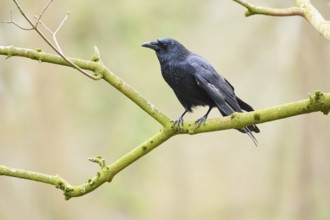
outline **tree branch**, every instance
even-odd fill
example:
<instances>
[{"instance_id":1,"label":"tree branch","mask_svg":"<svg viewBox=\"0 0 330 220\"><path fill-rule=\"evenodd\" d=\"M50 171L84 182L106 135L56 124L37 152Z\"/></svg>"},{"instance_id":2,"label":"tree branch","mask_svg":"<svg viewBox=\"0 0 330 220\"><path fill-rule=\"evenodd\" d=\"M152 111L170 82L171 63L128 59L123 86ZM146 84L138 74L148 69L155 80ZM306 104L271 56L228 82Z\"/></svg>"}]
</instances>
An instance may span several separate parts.
<instances>
[{"instance_id":1,"label":"tree branch","mask_svg":"<svg viewBox=\"0 0 330 220\"><path fill-rule=\"evenodd\" d=\"M326 21L323 17L318 11L312 4L309 0L296 0L296 7L284 8L284 9L256 6L244 0L232 0L245 7L248 10L245 12L245 16L249 16L258 14L272 16L299 16L303 17L314 26L315 29L320 33L330 42L330 26L329 21Z\"/></svg>"},{"instance_id":2,"label":"tree branch","mask_svg":"<svg viewBox=\"0 0 330 220\"><path fill-rule=\"evenodd\" d=\"M194 126L191 124L185 127L189 134L196 134L204 132L216 131L235 128L241 128L250 125L268 122L285 118L313 112L321 112L326 115L330 112L330 93L323 93L319 91L315 91L314 95L306 99L285 104L268 108L245 113L235 113L227 117L208 120L206 125L194 130Z\"/></svg>"},{"instance_id":3,"label":"tree branch","mask_svg":"<svg viewBox=\"0 0 330 220\"><path fill-rule=\"evenodd\" d=\"M0 166L0 175L10 176L46 183L55 186L63 191L66 199L84 195L94 190L106 182L110 182L115 175L140 158L148 153L173 136L179 134L196 134L206 132L235 128L241 128L249 125L262 123L277 120L288 117L320 111L327 115L330 110L330 93L322 93L318 91L307 99L286 104L246 113L236 113L230 116L226 117L208 120L206 124L197 129L194 121L187 122L178 131L168 117L162 113L154 106L146 100L138 93L123 81L115 75L105 66L99 62L70 58L79 67L86 70L92 71L96 74L101 74L103 79L125 95L156 120L163 126L162 130L108 166L100 156L90 160L99 164L101 168L93 178L89 179L84 183L77 186L73 186L57 175L50 175L29 171L15 169L4 166ZM71 66L59 56L33 50L21 48L0 46L0 55L4 55L8 58L14 56L18 56L32 59L40 62L44 62L67 66Z\"/></svg>"},{"instance_id":4,"label":"tree branch","mask_svg":"<svg viewBox=\"0 0 330 220\"><path fill-rule=\"evenodd\" d=\"M136 91L121 79L110 71L110 70L96 58L97 62L72 58L70 58L74 64L85 70L92 71L96 75L98 75L130 99L157 121L163 126L167 126L171 121L168 117L159 111L155 106L150 103L145 99ZM35 60L39 62L45 62L60 65L73 67L69 64L60 56L34 50L24 48L20 48L11 46L0 46L0 55L4 55L8 58L15 56L29 58Z\"/></svg>"},{"instance_id":5,"label":"tree branch","mask_svg":"<svg viewBox=\"0 0 330 220\"><path fill-rule=\"evenodd\" d=\"M101 170L97 172L96 176L87 180L85 183L76 186L72 186L66 181L57 175L49 175L31 171L22 170L14 168L10 168L2 165L0 165L0 175L2 175L26 179L53 185L63 191L64 195L67 200L73 197L77 197L82 196L94 190L103 184L107 182L111 182L112 178L118 173L125 168L167 140L174 135L175 129L163 129L155 135L141 144L131 151L110 165L105 165L101 166ZM100 157L92 158L92 162L102 163Z\"/></svg>"},{"instance_id":6,"label":"tree branch","mask_svg":"<svg viewBox=\"0 0 330 220\"><path fill-rule=\"evenodd\" d=\"M266 7L256 6L244 0L232 0L243 6L248 10L245 12L245 16L249 16L257 14L273 16L303 16L303 10L298 7L293 7L282 9L276 8L272 8Z\"/></svg>"}]
</instances>

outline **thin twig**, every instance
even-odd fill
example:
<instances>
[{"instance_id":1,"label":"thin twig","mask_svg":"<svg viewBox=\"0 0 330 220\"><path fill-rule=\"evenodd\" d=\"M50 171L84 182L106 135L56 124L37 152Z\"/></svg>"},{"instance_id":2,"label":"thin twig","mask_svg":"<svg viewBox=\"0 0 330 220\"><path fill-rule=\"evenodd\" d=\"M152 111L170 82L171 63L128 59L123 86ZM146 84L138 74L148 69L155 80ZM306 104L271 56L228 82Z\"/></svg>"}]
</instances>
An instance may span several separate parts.
<instances>
[{"instance_id":1,"label":"thin twig","mask_svg":"<svg viewBox=\"0 0 330 220\"><path fill-rule=\"evenodd\" d=\"M101 156L97 156L94 158L88 158L89 161L96 163L102 168L106 166L105 158L104 160Z\"/></svg>"},{"instance_id":2,"label":"thin twig","mask_svg":"<svg viewBox=\"0 0 330 220\"><path fill-rule=\"evenodd\" d=\"M41 20L39 20L38 23L39 23L43 26L42 27L46 29L47 31L48 32L52 34L52 32L50 28ZM34 17L37 19L37 16Z\"/></svg>"},{"instance_id":3,"label":"thin twig","mask_svg":"<svg viewBox=\"0 0 330 220\"><path fill-rule=\"evenodd\" d=\"M71 12L67 12L66 16L64 18L58 27L53 34L53 41L54 41L56 46L59 50L62 54L63 53L61 48L57 40L56 33L57 35L57 33L63 25L67 19L70 13Z\"/></svg>"},{"instance_id":4,"label":"thin twig","mask_svg":"<svg viewBox=\"0 0 330 220\"><path fill-rule=\"evenodd\" d=\"M37 18L36 25L35 23L35 28L37 28L37 27L39 23L39 22L46 11L50 5L53 1L54 0L49 0L49 1L45 6Z\"/></svg>"},{"instance_id":5,"label":"thin twig","mask_svg":"<svg viewBox=\"0 0 330 220\"><path fill-rule=\"evenodd\" d=\"M55 29L54 35L58 34L57 33L63 25L67 19L70 14L70 12L68 11L65 17L64 17L62 21L56 30Z\"/></svg>"},{"instance_id":6,"label":"thin twig","mask_svg":"<svg viewBox=\"0 0 330 220\"><path fill-rule=\"evenodd\" d=\"M18 24L17 22L13 21L12 15L12 11L10 11L10 21L2 21L2 23L12 24L20 29L25 30L25 31L34 30L34 27L30 28L26 28Z\"/></svg>"},{"instance_id":7,"label":"thin twig","mask_svg":"<svg viewBox=\"0 0 330 220\"><path fill-rule=\"evenodd\" d=\"M32 22L27 16L24 12L19 4L16 0L13 0L13 1L16 5L23 17L29 22L33 29L35 29L35 26Z\"/></svg>"},{"instance_id":8,"label":"thin twig","mask_svg":"<svg viewBox=\"0 0 330 220\"><path fill-rule=\"evenodd\" d=\"M57 28L54 32L41 20L38 21L52 36L54 42L57 49L63 54L63 52L58 42L57 37L56 35L61 28L64 24L68 17L70 13L68 11L66 15ZM37 18L37 16L34 17Z\"/></svg>"},{"instance_id":9,"label":"thin twig","mask_svg":"<svg viewBox=\"0 0 330 220\"><path fill-rule=\"evenodd\" d=\"M18 0L13 0L13 1L19 10L22 15L32 27L31 29L26 29L26 30L35 30L48 45L59 55L68 63L70 64L70 66L82 73L86 76L94 80L97 80L102 78L101 74L95 75L91 74L85 71L75 64L68 58L65 56L56 39L55 41L54 41L55 45L38 29L38 24L40 23L44 25L42 26L45 26L41 20L41 18L44 14L53 0L49 0L49 1L45 6L37 19L37 20L36 24L33 23L24 12L24 11L20 5L17 1ZM46 28L48 32L56 34L58 31L62 26L66 20L68 16L68 14L67 14L60 24L56 31L57 32L53 32L48 28ZM20 27L20 26L12 20L11 22L7 22L13 24L18 27ZM25 30L25 29L21 27L21 29ZM54 39L54 35L53 38Z\"/></svg>"}]
</instances>

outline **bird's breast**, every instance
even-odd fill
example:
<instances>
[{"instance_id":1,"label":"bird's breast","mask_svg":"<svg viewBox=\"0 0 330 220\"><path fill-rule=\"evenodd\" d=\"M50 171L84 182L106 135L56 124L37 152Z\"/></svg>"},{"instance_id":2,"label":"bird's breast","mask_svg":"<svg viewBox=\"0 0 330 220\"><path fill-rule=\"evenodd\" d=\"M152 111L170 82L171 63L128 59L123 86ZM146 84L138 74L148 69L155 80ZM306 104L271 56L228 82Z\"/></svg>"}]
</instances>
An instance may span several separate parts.
<instances>
[{"instance_id":1,"label":"bird's breast","mask_svg":"<svg viewBox=\"0 0 330 220\"><path fill-rule=\"evenodd\" d=\"M167 83L173 90L179 100L183 105L187 107L211 105L214 103L203 89L198 85L196 80L193 74L188 69L181 66L167 65L162 65L162 75L164 79Z\"/></svg>"}]
</instances>

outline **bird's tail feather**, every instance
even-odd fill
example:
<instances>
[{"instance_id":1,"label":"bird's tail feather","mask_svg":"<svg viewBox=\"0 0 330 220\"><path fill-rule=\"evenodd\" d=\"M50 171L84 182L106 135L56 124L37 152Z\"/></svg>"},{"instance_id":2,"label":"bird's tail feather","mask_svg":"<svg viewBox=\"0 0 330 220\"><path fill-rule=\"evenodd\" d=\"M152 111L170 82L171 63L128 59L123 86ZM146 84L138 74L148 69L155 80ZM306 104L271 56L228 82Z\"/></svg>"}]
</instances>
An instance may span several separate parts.
<instances>
[{"instance_id":1,"label":"bird's tail feather","mask_svg":"<svg viewBox=\"0 0 330 220\"><path fill-rule=\"evenodd\" d=\"M242 131L248 135L251 139L255 145L256 147L258 143L257 140L252 133L252 132L248 127L244 127L243 129L242 127Z\"/></svg>"},{"instance_id":2,"label":"bird's tail feather","mask_svg":"<svg viewBox=\"0 0 330 220\"><path fill-rule=\"evenodd\" d=\"M253 132L259 133L260 131L256 125L249 125L251 126L247 126L243 128L237 128L237 130L243 133L249 134L248 135L252 140L257 147L257 140L252 133ZM217 105L218 109L223 116L227 116L229 114L227 114L222 110L221 106L218 106ZM249 107L253 110L251 110L252 111L254 110L251 108L253 107Z\"/></svg>"},{"instance_id":3,"label":"bird's tail feather","mask_svg":"<svg viewBox=\"0 0 330 220\"><path fill-rule=\"evenodd\" d=\"M254 109L248 104L242 100L238 97L236 97L236 101L237 100L240 107L244 110L248 112L254 111ZM260 132L259 128L255 125L250 125L252 126L248 126L249 129L254 132L258 133ZM247 132L241 131L245 133Z\"/></svg>"},{"instance_id":4,"label":"bird's tail feather","mask_svg":"<svg viewBox=\"0 0 330 220\"><path fill-rule=\"evenodd\" d=\"M243 133L248 133L248 131L251 132L260 133L260 132L259 128L255 125L250 125L245 127L249 129L248 130L242 129L236 129L239 131Z\"/></svg>"},{"instance_id":5,"label":"bird's tail feather","mask_svg":"<svg viewBox=\"0 0 330 220\"><path fill-rule=\"evenodd\" d=\"M236 99L240 107L244 110L248 112L253 111L255 110L248 104L238 97L236 95Z\"/></svg>"},{"instance_id":6,"label":"bird's tail feather","mask_svg":"<svg viewBox=\"0 0 330 220\"><path fill-rule=\"evenodd\" d=\"M260 132L259 128L255 125L249 125L251 126L247 126L249 130L250 130L256 133L260 133Z\"/></svg>"}]
</instances>

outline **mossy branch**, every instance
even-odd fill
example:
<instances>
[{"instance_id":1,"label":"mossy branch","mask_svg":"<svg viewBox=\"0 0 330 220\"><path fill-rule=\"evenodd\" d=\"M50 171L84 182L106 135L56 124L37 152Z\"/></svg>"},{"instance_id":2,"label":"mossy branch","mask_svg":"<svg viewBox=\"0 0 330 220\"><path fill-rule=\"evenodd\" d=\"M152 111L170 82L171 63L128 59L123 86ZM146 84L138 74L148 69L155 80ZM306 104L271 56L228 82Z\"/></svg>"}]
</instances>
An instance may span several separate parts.
<instances>
[{"instance_id":1,"label":"mossy branch","mask_svg":"<svg viewBox=\"0 0 330 220\"><path fill-rule=\"evenodd\" d=\"M69 58L72 62L82 69L94 72L94 76L98 76L99 79L103 79L125 95L156 120L164 126L171 120L165 115L158 110L155 106L151 104L120 78L112 73L97 57L93 56L91 60L84 60L73 58ZM40 49L34 50L24 48L20 48L11 46L0 46L0 55L4 55L7 59L13 56L23 57L28 58L35 60L39 62L44 62L66 66L70 67L72 66L68 63L61 57L57 55L41 52Z\"/></svg>"},{"instance_id":2,"label":"mossy branch","mask_svg":"<svg viewBox=\"0 0 330 220\"><path fill-rule=\"evenodd\" d=\"M296 6L288 8L272 8L266 7L256 6L244 0L232 0L243 6L247 9L244 16L249 16L258 14L262 15L275 16L299 16L304 17L307 21L311 23L314 28L320 33L330 42L330 25L329 21L325 20L319 12L312 4L309 0L296 0Z\"/></svg>"},{"instance_id":3,"label":"mossy branch","mask_svg":"<svg viewBox=\"0 0 330 220\"><path fill-rule=\"evenodd\" d=\"M163 128L153 136L108 166L101 157L97 157L90 160L99 164L101 168L94 177L87 180L83 184L76 186L71 186L68 182L57 175L49 175L36 172L17 169L0 165L0 175L9 176L26 179L49 184L61 189L67 199L84 195L94 190L106 182L110 182L115 175L125 168L157 147L170 138L178 134L195 134L234 128L240 128L249 125L262 123L308 113L320 111L328 115L330 108L330 93L322 93L318 91L307 99L269 108L247 113L236 113L230 116L221 118L208 120L206 124L196 129L195 122L187 122L178 131L170 119L149 102L122 80L111 72L100 60L93 57L93 61L70 58L74 64L87 71L91 71L96 75L103 79L114 87L130 99L142 109L161 124ZM0 54L8 58L16 56L33 59L40 62L44 62L72 67L60 56L42 52L39 50L34 50L9 46L0 46Z\"/></svg>"}]
</instances>

